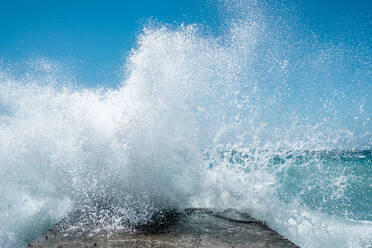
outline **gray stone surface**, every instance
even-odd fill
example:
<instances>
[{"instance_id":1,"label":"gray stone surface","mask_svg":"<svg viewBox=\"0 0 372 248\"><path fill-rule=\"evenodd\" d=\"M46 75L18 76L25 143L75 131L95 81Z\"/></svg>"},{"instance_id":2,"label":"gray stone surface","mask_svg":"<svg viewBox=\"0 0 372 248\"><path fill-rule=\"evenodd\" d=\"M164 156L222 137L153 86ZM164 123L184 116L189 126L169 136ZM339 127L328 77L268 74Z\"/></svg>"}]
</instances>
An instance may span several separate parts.
<instances>
[{"instance_id":1,"label":"gray stone surface","mask_svg":"<svg viewBox=\"0 0 372 248\"><path fill-rule=\"evenodd\" d=\"M68 247L126 247L131 248L154 247L162 247L167 248L176 247L180 248L187 247L193 248L200 247L239 248L248 247L252 248L265 247L298 247L268 227L262 222L256 220L247 215L231 209L223 212L216 212L206 209L189 209L180 213L172 212L161 216L165 218L155 219L152 225L136 227L136 230L116 230L110 233L104 232L95 232L87 231L86 224L82 231L78 228L71 228L78 219L76 214L60 222L38 239L31 242L28 247L40 248L49 247L61 248Z\"/></svg>"}]
</instances>

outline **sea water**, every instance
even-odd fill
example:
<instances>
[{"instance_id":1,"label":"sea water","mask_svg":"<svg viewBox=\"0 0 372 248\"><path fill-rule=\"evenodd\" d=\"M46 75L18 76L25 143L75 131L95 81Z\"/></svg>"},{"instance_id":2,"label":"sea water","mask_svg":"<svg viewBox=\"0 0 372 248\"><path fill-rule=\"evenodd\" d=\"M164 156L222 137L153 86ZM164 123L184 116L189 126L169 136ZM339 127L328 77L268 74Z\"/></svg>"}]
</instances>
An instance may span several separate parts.
<instances>
[{"instance_id":1,"label":"sea water","mask_svg":"<svg viewBox=\"0 0 372 248\"><path fill-rule=\"evenodd\" d=\"M304 38L302 33L270 18L258 7L246 7L238 13L234 4L230 4L225 23L218 34L209 33L201 25L147 25L138 38L137 45L132 51L123 67L124 81L116 88L89 88L74 86L59 74L58 67L46 59L38 59L25 74L13 73L10 66L0 72L0 247L22 247L76 209L83 209L99 215L107 211L112 212L99 228L114 230L123 228L121 218L129 219L133 223L146 223L154 213L162 209L180 209L194 207L221 209L234 208L247 213L266 222L269 226L301 247L372 247L372 175L371 96L370 55L361 47L348 47L344 44L321 42L315 38Z\"/></svg>"}]
</instances>

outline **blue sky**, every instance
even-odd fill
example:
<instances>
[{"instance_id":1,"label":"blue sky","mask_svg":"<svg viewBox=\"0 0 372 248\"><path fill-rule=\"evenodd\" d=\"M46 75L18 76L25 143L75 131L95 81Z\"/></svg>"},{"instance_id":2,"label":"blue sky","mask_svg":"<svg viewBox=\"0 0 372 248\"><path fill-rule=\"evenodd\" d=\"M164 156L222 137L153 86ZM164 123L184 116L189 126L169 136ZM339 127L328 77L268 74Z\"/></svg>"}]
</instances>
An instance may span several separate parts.
<instances>
[{"instance_id":1,"label":"blue sky","mask_svg":"<svg viewBox=\"0 0 372 248\"><path fill-rule=\"evenodd\" d=\"M114 1L110 0L102 1L74 1L38 0L32 1L6 0L1 2L0 15L0 60L6 63L11 63L26 61L35 57L43 57L63 63L74 69L75 76L80 83L89 86L103 85L108 86L117 84L120 76L120 67L129 51L135 44L136 36L150 19L172 24L187 23L198 23L207 26L210 30L218 32L223 15L214 0L170 0L148 1L144 0L130 1ZM283 15L293 15L297 21L324 39L337 36L345 41L356 42L372 43L371 24L372 1L354 0L355 1L342 0L318 1L281 1L286 3Z\"/></svg>"},{"instance_id":2,"label":"blue sky","mask_svg":"<svg viewBox=\"0 0 372 248\"><path fill-rule=\"evenodd\" d=\"M127 53L135 44L136 36L150 19L168 23L202 23L209 25L209 21L215 22L211 12L214 7L206 2L193 0L181 1L109 1L39 1L19 1L2 1L0 12L0 58L10 63L29 59L37 56L49 58L76 68L76 73L82 83L95 85L100 84L115 84L118 78L117 73Z\"/></svg>"}]
</instances>

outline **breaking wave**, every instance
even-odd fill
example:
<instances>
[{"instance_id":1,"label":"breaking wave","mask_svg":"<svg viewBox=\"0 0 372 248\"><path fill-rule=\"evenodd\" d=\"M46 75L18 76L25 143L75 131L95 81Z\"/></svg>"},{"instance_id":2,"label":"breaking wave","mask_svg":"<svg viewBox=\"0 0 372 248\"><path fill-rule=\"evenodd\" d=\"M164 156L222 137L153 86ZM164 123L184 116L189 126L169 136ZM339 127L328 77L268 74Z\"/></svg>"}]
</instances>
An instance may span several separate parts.
<instances>
[{"instance_id":1,"label":"breaking wave","mask_svg":"<svg viewBox=\"0 0 372 248\"><path fill-rule=\"evenodd\" d=\"M231 5L224 29L218 35L208 34L200 25L147 25L139 36L137 45L130 54L124 67L125 78L119 87L96 89L70 86L58 77L57 66L43 58L33 65L33 74L17 75L8 70L0 70L0 227L0 247L21 247L76 209L89 209L97 212L107 209L136 223L146 223L154 212L164 209L180 209L192 207L205 207L217 209L237 208L265 221L274 229L302 247L368 247L372 241L372 218L370 209L372 164L371 145L371 86L368 71L370 61L362 49L350 49L341 45L325 44L313 39L302 39L283 23L278 23L266 16L264 11L257 7L244 7L245 11L237 13ZM111 218L106 228L118 228L122 223Z\"/></svg>"}]
</instances>

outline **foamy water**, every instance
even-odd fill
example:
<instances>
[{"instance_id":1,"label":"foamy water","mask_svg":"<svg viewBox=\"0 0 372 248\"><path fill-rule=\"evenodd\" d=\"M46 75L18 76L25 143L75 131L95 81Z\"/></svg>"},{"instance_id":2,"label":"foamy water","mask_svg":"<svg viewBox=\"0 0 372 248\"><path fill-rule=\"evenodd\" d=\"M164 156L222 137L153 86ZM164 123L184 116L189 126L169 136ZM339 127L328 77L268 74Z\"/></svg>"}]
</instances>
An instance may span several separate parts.
<instances>
[{"instance_id":1,"label":"foamy water","mask_svg":"<svg viewBox=\"0 0 372 248\"><path fill-rule=\"evenodd\" d=\"M282 37L278 28L270 26L270 20L263 12L243 6L246 10L227 18L225 30L218 36L207 35L199 25L145 27L124 67L126 78L117 89L74 88L58 77L53 64L41 59L36 66L42 75L16 75L7 69L0 72L0 232L0 247L22 247L75 209L112 209L136 223L145 223L155 210L167 208L207 207L220 209L237 208L265 221L274 229L302 247L370 247L372 242L371 192L371 133L371 85L367 74L368 61L362 65L356 62L365 59L357 48L351 52L341 46L330 44L319 44L314 40L304 40L303 45L313 44L311 48L295 45L284 28ZM120 224L112 220L106 228L120 228ZM359 78L359 84L349 84L348 79ZM348 75L339 72L341 67L348 71ZM350 149L365 150L351 153Z\"/></svg>"}]
</instances>

